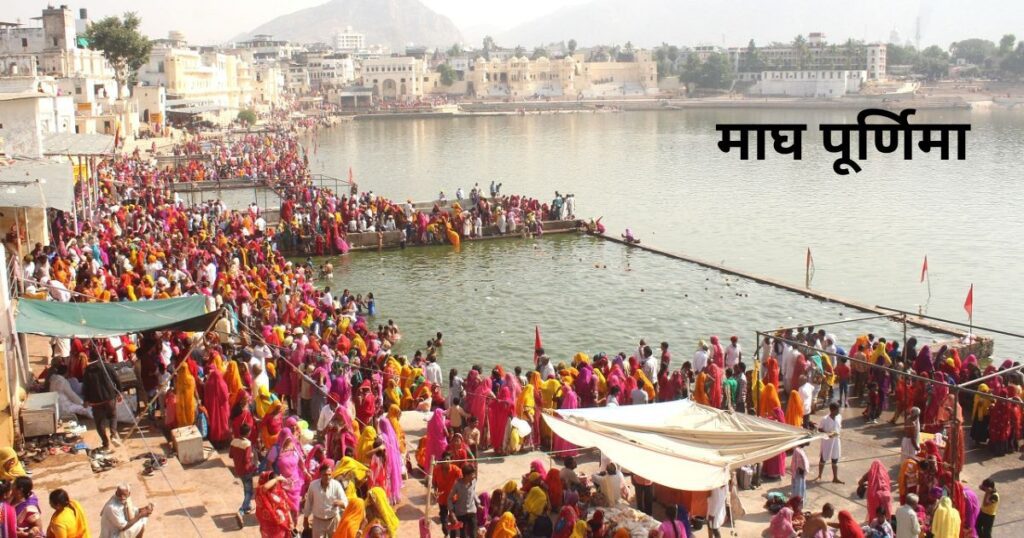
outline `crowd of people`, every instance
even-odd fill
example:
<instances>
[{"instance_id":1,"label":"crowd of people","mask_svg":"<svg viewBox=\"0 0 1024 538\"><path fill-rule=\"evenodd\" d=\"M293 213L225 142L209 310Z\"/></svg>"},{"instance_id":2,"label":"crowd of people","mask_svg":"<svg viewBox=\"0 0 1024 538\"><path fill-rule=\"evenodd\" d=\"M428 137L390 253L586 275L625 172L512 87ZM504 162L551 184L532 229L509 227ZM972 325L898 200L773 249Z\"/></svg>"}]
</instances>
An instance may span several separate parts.
<instances>
[{"instance_id":1,"label":"crowd of people","mask_svg":"<svg viewBox=\"0 0 1024 538\"><path fill-rule=\"evenodd\" d=\"M64 214L53 217L53 246L36 245L17 276L28 292L59 301L124 302L198 295L224 314L204 333L157 332L98 340L54 338L52 361L41 377L68 408L95 420L103 452L110 450L122 386L116 371L121 364L132 364L143 400L140 411L166 429L196 425L216 448L226 451L242 484L239 525L254 514L264 537L287 537L301 527L316 537L397 537L404 481L429 475L444 533L449 536L595 538L624 534L603 516L631 497L642 512L655 516L651 479L630 473L627 462L607 462L596 475L577 474L577 449L551 432L540 418L544 410L643 404L687 398L706 405L823 432L817 478L829 467L833 483L840 484L842 411L853 398L864 405L865 420L876 421L892 408L894 421L904 418L903 456L895 498L888 471L878 462L857 484L869 506L863 518L826 506L816 514L802 511L810 465L803 446L763 461L756 474L769 480L792 476L791 496L768 501L774 514L767 536L871 536L989 536L1000 497L992 480L982 483L980 495L956 479L963 464L965 416L970 419L970 439L1000 454L1016 450L1021 437L1020 372L986 378L977 395L951 394L946 384L970 382L999 371L947 347L934 352L910 338L905 347L867 333L844 349L833 335L812 328L781 331L759 343L758 358L746 357L738 339L700 341L692 358L674 362L667 341L653 347L641 339L633 353L578 355L556 362L538 348L533 368L473 367L463 376L453 368L445 378L439 360L445 342L440 332L410 358L392 352L402 333L392 320L379 319L372 299L319 286L312 264L293 264L280 253L298 238L312 238L315 254L341 253L347 232L401 229L415 242L430 242L446 231L471 237L486 224L514 232L518 224L574 216L574 200L559 194L551 205L516 195L485 198L474 186L475 196L423 212L369 193L344 196L312 185L304 153L291 134L282 132L181 144L176 152L189 158L165 169L137 154L102 161L97 215L75 226ZM227 176L269 179L282 196L280 227L268 227L259 207L231 211L215 201L189 207L168 189L169 183ZM39 534L43 515L16 453L0 449L0 488L19 537ZM727 524L726 489L711 491L700 513L680 504L663 510L653 536L691 537L698 522L715 538ZM477 492L478 459L484 454L502 456L536 449L554 452L564 468L548 470L538 459L523 477L491 492ZM131 485L123 484L103 510L104 532L140 536L153 509L130 504ZM52 536L82 536L87 523L80 505L59 488L50 493ZM427 433L416 442L406 438L400 418L410 410L429 414Z\"/></svg>"}]
</instances>

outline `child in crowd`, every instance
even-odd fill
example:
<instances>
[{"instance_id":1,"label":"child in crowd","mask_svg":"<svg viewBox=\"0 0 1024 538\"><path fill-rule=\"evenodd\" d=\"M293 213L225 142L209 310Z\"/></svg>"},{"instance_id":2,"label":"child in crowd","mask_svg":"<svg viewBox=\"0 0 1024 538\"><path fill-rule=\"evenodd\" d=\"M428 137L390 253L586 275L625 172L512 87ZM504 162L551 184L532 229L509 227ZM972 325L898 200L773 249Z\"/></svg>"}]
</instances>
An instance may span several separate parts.
<instances>
[{"instance_id":1,"label":"child in crowd","mask_svg":"<svg viewBox=\"0 0 1024 538\"><path fill-rule=\"evenodd\" d=\"M840 357L839 361L839 365L834 369L838 380L839 390L838 402L840 407L844 408L848 407L848 402L849 386L852 372L848 362L850 361L845 357Z\"/></svg>"}]
</instances>

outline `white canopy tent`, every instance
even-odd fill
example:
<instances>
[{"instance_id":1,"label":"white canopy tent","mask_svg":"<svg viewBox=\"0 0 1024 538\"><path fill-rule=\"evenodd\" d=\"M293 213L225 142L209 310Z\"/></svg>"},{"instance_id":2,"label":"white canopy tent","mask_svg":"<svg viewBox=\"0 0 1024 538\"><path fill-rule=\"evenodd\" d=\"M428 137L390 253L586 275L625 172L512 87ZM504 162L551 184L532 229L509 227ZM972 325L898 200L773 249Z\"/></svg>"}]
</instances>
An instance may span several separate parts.
<instances>
[{"instance_id":1,"label":"white canopy tent","mask_svg":"<svg viewBox=\"0 0 1024 538\"><path fill-rule=\"evenodd\" d=\"M544 419L555 434L578 447L598 447L608 459L647 479L671 488L689 491L707 491L727 484L732 471L744 465L765 460L779 453L825 436L804 429L749 415L717 410L685 399L647 405L589 408L557 411L560 416L544 414Z\"/></svg>"}]
</instances>

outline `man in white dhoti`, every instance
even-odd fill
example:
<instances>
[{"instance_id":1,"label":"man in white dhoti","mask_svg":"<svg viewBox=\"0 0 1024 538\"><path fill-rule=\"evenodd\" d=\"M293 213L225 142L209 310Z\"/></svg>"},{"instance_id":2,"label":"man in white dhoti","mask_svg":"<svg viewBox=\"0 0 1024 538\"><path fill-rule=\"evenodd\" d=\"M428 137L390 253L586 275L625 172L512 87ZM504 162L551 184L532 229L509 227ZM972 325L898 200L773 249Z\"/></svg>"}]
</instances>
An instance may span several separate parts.
<instances>
[{"instance_id":1,"label":"man in white dhoti","mask_svg":"<svg viewBox=\"0 0 1024 538\"><path fill-rule=\"evenodd\" d=\"M829 414L820 421L818 431L828 434L827 438L822 440L819 461L819 473L816 480L820 480L824 470L826 460L830 460L832 470L833 478L832 482L839 484L845 483L838 479L838 463L841 456L841 443L842 417L840 414L840 409L838 403L831 403L829 406Z\"/></svg>"},{"instance_id":2,"label":"man in white dhoti","mask_svg":"<svg viewBox=\"0 0 1024 538\"><path fill-rule=\"evenodd\" d=\"M101 527L100 538L141 538L153 509L153 504L137 509L135 508L130 498L131 494L130 486L126 483L122 483L117 488L114 494L107 502L101 510Z\"/></svg>"}]
</instances>

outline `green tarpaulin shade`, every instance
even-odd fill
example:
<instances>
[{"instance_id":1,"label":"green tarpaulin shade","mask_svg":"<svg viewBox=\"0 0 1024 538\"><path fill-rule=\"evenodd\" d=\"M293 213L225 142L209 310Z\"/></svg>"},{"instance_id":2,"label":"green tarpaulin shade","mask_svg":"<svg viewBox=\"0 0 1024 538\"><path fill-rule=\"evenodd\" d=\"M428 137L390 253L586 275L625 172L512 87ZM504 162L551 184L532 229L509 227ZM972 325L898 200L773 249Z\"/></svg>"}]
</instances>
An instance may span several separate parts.
<instances>
[{"instance_id":1,"label":"green tarpaulin shade","mask_svg":"<svg viewBox=\"0 0 1024 538\"><path fill-rule=\"evenodd\" d=\"M100 338L157 330L203 331L207 329L218 315L217 311L208 314L204 311L206 302L203 296L185 297L161 300L106 303L82 303L46 301L23 299L18 301L15 322L16 332L59 337Z\"/></svg>"}]
</instances>

